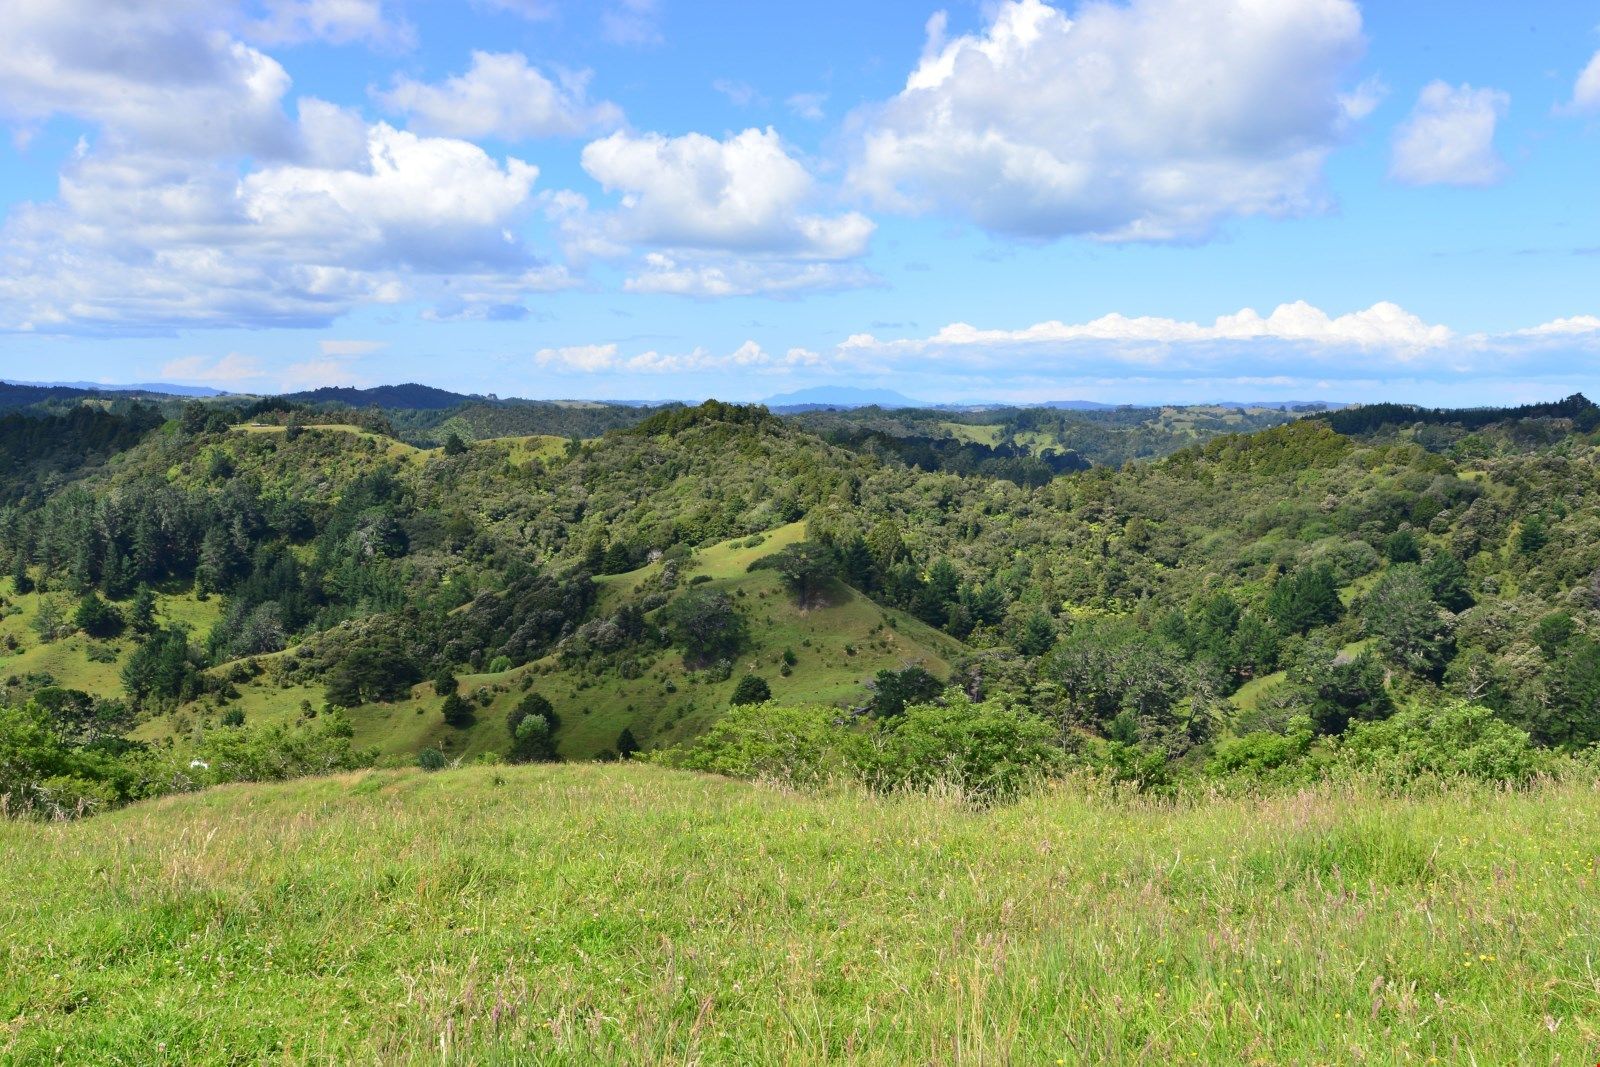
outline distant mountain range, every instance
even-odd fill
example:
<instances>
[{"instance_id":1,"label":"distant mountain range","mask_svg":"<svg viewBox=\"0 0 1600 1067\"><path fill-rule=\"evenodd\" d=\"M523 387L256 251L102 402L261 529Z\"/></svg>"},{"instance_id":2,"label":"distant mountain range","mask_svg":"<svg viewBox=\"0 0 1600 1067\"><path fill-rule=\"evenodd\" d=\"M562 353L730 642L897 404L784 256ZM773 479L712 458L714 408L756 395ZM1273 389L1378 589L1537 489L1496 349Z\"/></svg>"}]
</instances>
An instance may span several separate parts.
<instances>
[{"instance_id":1,"label":"distant mountain range","mask_svg":"<svg viewBox=\"0 0 1600 1067\"><path fill-rule=\"evenodd\" d=\"M829 409L851 409L874 406L886 409L917 408L956 411L972 411L1027 407L1087 411L1110 410L1123 407L1201 406L1245 409L1254 408L1306 411L1343 409L1352 405L1319 401L1217 401L1195 405L1169 405L1158 402L1139 404L1116 404L1077 399L1028 402L931 403L914 399L892 389L845 386L817 386L771 396L762 401L772 411L787 414ZM416 383L362 387L326 387L281 395L283 400L314 405L331 404L441 412L467 403L543 404L654 407L669 402L626 400L596 401L522 400L491 395L465 394ZM17 406L49 397L60 399L87 393L136 393L199 398L226 397L230 393L212 387L158 382L114 384L79 381L46 382L0 379L0 387L10 387L4 406ZM40 391L29 398L24 390Z\"/></svg>"},{"instance_id":2,"label":"distant mountain range","mask_svg":"<svg viewBox=\"0 0 1600 1067\"><path fill-rule=\"evenodd\" d=\"M763 402L769 409L779 412L798 412L828 408L855 408L873 406L885 408L917 408L930 406L893 390L842 386L823 386L803 389L770 397Z\"/></svg>"},{"instance_id":3,"label":"distant mountain range","mask_svg":"<svg viewBox=\"0 0 1600 1067\"><path fill-rule=\"evenodd\" d=\"M110 384L80 381L74 382L44 382L0 379L3 384L35 388L101 392L138 392L177 396L208 397L226 395L224 391L209 387L163 383Z\"/></svg>"}]
</instances>

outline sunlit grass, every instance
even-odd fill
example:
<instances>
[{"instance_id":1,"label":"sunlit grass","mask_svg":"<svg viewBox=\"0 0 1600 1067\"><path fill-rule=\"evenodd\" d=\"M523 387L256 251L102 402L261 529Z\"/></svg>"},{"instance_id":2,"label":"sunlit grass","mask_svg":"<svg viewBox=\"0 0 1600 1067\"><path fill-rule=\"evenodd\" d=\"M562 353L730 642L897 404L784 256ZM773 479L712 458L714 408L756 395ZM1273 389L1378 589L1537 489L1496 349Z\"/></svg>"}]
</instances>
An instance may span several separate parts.
<instances>
[{"instance_id":1,"label":"sunlit grass","mask_svg":"<svg viewBox=\"0 0 1600 1067\"><path fill-rule=\"evenodd\" d=\"M635 765L360 773L353 776L172 798L70 825L0 824L0 1060L10 1063L665 1063L1554 1063L1592 1063L1600 1040L1599 792L1569 784L1518 795L1476 789L1397 798L1354 788L1170 806L1063 790L985 813L941 797L812 796Z\"/></svg>"}]
</instances>

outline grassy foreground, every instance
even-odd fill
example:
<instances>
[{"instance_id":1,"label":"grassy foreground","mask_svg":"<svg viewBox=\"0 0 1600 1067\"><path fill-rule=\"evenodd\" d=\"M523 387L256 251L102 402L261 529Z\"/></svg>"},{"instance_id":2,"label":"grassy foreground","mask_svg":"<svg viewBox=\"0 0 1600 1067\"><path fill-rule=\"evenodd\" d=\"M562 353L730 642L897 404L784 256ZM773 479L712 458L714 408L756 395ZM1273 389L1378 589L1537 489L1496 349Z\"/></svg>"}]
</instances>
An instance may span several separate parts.
<instances>
[{"instance_id":1,"label":"grassy foreground","mask_svg":"<svg viewBox=\"0 0 1600 1067\"><path fill-rule=\"evenodd\" d=\"M1103 1063L1593 1063L1600 1054L1600 791L1568 784L1520 795L1474 790L1392 799L1356 787L1173 807L1059 791L986 813L935 797L808 796L640 765L369 772L282 785L224 787L57 826L0 821L0 1061L7 1063Z\"/></svg>"}]
</instances>

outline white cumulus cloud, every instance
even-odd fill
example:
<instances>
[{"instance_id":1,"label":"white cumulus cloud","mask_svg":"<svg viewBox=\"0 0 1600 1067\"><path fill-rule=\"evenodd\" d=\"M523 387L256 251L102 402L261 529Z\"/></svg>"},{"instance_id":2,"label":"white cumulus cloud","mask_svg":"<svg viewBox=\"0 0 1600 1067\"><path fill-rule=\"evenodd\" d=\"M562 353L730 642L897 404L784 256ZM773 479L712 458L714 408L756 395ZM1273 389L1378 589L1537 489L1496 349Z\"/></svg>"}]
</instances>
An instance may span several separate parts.
<instances>
[{"instance_id":1,"label":"white cumulus cloud","mask_svg":"<svg viewBox=\"0 0 1600 1067\"><path fill-rule=\"evenodd\" d=\"M1518 336L1549 338L1576 337L1593 334L1600 334L1600 317L1589 315L1581 315L1569 317L1559 318L1537 326L1518 331Z\"/></svg>"},{"instance_id":2,"label":"white cumulus cloud","mask_svg":"<svg viewBox=\"0 0 1600 1067\"><path fill-rule=\"evenodd\" d=\"M1083 4L1074 18L1040 0L1001 2L984 31L947 40L943 15L930 20L925 53L897 97L857 115L857 153L849 175L855 188L882 206L902 211L939 211L969 217L988 230L1038 240L1078 234L1106 240L1161 240L1201 238L1229 216L1300 214L1320 208L1322 163L1352 121L1370 107L1370 93L1347 90L1347 77L1363 50L1360 12L1352 0L1137 0L1125 4Z\"/></svg>"},{"instance_id":3,"label":"white cumulus cloud","mask_svg":"<svg viewBox=\"0 0 1600 1067\"><path fill-rule=\"evenodd\" d=\"M153 149L209 152L236 150L259 156L279 156L292 147L292 128L281 107L291 79L277 61L220 30L218 9L202 0L10 0L5 7L0 43L0 118L26 125L64 114L101 124L112 138Z\"/></svg>"},{"instance_id":4,"label":"white cumulus cloud","mask_svg":"<svg viewBox=\"0 0 1600 1067\"><path fill-rule=\"evenodd\" d=\"M1597 51L1581 73L1574 88L1572 105L1581 110L1600 110L1600 51Z\"/></svg>"},{"instance_id":5,"label":"white cumulus cloud","mask_svg":"<svg viewBox=\"0 0 1600 1067\"><path fill-rule=\"evenodd\" d=\"M658 246L788 254L801 258L835 260L855 257L864 252L875 225L856 211L830 215L806 211L816 194L815 181L805 167L787 152L776 131L751 128L721 141L697 132L677 137L619 131L584 147L582 167L608 191L621 194L621 206L612 220L615 233L625 240Z\"/></svg>"},{"instance_id":6,"label":"white cumulus cloud","mask_svg":"<svg viewBox=\"0 0 1600 1067\"><path fill-rule=\"evenodd\" d=\"M1398 128L1393 141L1390 174L1399 181L1413 185L1487 186L1501 181L1508 169L1493 145L1497 124L1509 109L1510 97L1502 91L1435 81L1424 87L1409 118Z\"/></svg>"},{"instance_id":7,"label":"white cumulus cloud","mask_svg":"<svg viewBox=\"0 0 1600 1067\"><path fill-rule=\"evenodd\" d=\"M322 326L354 306L444 295L503 303L566 284L560 272L539 261L510 230L528 202L538 169L515 158L500 163L469 142L417 136L379 123L366 130L363 158L345 167L280 162L241 175L233 165L146 154L84 155L63 171L58 200L16 208L0 230L0 328L166 330L185 325Z\"/></svg>"},{"instance_id":8,"label":"white cumulus cloud","mask_svg":"<svg viewBox=\"0 0 1600 1067\"><path fill-rule=\"evenodd\" d=\"M598 210L574 192L554 193L545 200L546 212L558 224L570 256L630 261L627 291L718 297L757 294L795 294L809 290L846 288L875 283L877 278L854 261L865 254L876 225L859 211L826 211L827 196L807 167L788 150L775 130L751 128L719 140L696 132L677 137L620 131L586 145L581 156L583 167L616 202Z\"/></svg>"},{"instance_id":9,"label":"white cumulus cloud","mask_svg":"<svg viewBox=\"0 0 1600 1067\"><path fill-rule=\"evenodd\" d=\"M403 77L378 97L387 107L408 115L412 126L424 132L467 138L496 138L519 140L553 136L576 136L616 126L622 122L622 109L609 102L590 102L587 98L589 72L558 73L554 79L535 69L521 53L472 52L469 70L435 85Z\"/></svg>"},{"instance_id":10,"label":"white cumulus cloud","mask_svg":"<svg viewBox=\"0 0 1600 1067\"><path fill-rule=\"evenodd\" d=\"M604 344L581 345L539 349L535 354L535 361L542 366L557 366L580 371L593 372L614 369L618 364L618 345L612 343Z\"/></svg>"},{"instance_id":11,"label":"white cumulus cloud","mask_svg":"<svg viewBox=\"0 0 1600 1067\"><path fill-rule=\"evenodd\" d=\"M414 299L434 302L437 315L514 318L528 294L570 284L563 271L534 254L519 233L539 170L516 158L497 160L473 143L368 123L354 110L302 95L292 117L285 106L292 83L281 65L240 38L248 33L281 39L361 37L386 14L378 0L271 0L246 10L194 0L15 0L0 38L0 116L22 127L63 114L93 126L61 168L56 198L15 204L0 225L0 330L164 332L186 326L321 326L356 306Z\"/></svg>"}]
</instances>

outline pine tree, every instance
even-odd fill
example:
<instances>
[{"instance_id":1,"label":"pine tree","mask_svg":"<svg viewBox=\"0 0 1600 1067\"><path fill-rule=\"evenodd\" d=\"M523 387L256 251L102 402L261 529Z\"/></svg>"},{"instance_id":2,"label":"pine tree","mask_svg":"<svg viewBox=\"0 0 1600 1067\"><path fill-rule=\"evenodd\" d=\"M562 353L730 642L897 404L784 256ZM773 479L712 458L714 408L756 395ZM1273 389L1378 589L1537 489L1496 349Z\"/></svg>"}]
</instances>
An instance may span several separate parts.
<instances>
[{"instance_id":1,"label":"pine tree","mask_svg":"<svg viewBox=\"0 0 1600 1067\"><path fill-rule=\"evenodd\" d=\"M12 578L14 590L17 595L25 595L34 590L34 584L29 574L26 557L20 550L15 554L12 572Z\"/></svg>"},{"instance_id":2,"label":"pine tree","mask_svg":"<svg viewBox=\"0 0 1600 1067\"><path fill-rule=\"evenodd\" d=\"M156 597L148 585L141 585L136 592L128 613L129 624L137 633L147 634L155 630Z\"/></svg>"}]
</instances>

